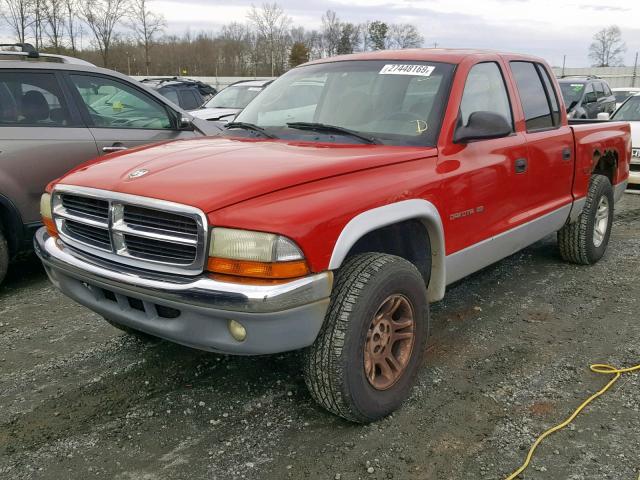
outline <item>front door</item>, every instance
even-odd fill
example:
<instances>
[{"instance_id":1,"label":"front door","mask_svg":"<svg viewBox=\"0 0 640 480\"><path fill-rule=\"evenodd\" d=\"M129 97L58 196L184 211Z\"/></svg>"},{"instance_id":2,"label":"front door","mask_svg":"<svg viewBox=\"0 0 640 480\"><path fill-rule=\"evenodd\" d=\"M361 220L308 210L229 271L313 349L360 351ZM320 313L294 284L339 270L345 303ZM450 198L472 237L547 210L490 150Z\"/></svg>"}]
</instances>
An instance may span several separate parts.
<instances>
[{"instance_id":1,"label":"front door","mask_svg":"<svg viewBox=\"0 0 640 480\"><path fill-rule=\"evenodd\" d=\"M79 99L84 110L83 113L101 153L111 153L140 145L182 138L189 138L196 135L193 131L180 130L176 113L139 87L105 75L82 73L70 73L68 77L73 91Z\"/></svg>"},{"instance_id":2,"label":"front door","mask_svg":"<svg viewBox=\"0 0 640 480\"><path fill-rule=\"evenodd\" d=\"M0 70L0 192L16 205L25 224L35 224L40 221L39 200L47 184L81 163L97 156L96 142L62 90L59 74L54 71L30 70L26 69L4 70Z\"/></svg>"}]
</instances>

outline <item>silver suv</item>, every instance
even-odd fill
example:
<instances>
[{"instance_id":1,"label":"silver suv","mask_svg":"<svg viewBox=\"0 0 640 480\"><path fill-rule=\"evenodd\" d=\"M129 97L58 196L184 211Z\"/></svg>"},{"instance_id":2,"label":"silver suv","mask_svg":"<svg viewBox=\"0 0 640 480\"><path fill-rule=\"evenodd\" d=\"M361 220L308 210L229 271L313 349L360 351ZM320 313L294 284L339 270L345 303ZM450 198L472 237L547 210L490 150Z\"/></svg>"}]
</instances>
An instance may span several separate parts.
<instances>
[{"instance_id":1,"label":"silver suv","mask_svg":"<svg viewBox=\"0 0 640 480\"><path fill-rule=\"evenodd\" d=\"M0 284L4 278L10 259L20 252L31 248L33 234L40 225L39 200L46 184L83 162L98 156L150 143L219 133L220 128L209 122L195 118L162 96L132 79L113 71L96 67L82 60L58 55L40 54L27 44L15 44L22 51L0 51Z\"/></svg>"}]
</instances>

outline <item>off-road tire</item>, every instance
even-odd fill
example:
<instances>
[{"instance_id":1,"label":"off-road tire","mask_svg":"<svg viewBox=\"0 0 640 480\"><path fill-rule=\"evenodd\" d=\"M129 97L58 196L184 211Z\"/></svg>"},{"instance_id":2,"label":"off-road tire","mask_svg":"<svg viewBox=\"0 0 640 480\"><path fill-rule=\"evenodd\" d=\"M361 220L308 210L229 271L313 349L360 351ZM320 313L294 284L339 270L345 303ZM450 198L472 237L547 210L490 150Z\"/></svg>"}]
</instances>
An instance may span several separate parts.
<instances>
[{"instance_id":1,"label":"off-road tire","mask_svg":"<svg viewBox=\"0 0 640 480\"><path fill-rule=\"evenodd\" d=\"M363 253L350 258L337 272L334 288L323 326L314 344L304 352L304 378L312 397L322 406L331 412L348 420L359 423L368 423L384 417L398 409L409 394L422 361L429 330L429 309L424 278L413 264L397 256L375 253ZM385 390L374 389L365 375L364 366L364 349L370 323L384 299L394 294L401 294L410 301L414 314L414 345L404 373L391 387Z\"/></svg>"},{"instance_id":2,"label":"off-road tire","mask_svg":"<svg viewBox=\"0 0 640 480\"><path fill-rule=\"evenodd\" d=\"M1 285L7 273L9 262L9 247L1 227L0 228L0 283Z\"/></svg>"},{"instance_id":3,"label":"off-road tire","mask_svg":"<svg viewBox=\"0 0 640 480\"><path fill-rule=\"evenodd\" d=\"M132 336L143 342L150 342L159 341L158 337L155 337L151 335L141 331L133 329L129 327L116 322L104 317L107 322L114 327Z\"/></svg>"},{"instance_id":4,"label":"off-road tire","mask_svg":"<svg viewBox=\"0 0 640 480\"><path fill-rule=\"evenodd\" d=\"M602 175L592 175L584 207L577 221L565 225L558 233L558 243L561 256L565 261L583 265L591 265L601 259L605 252L609 241L613 221L614 209L614 198L612 185L607 177ZM596 247L593 238L596 214L600 200L605 195L609 203L609 217L607 230L601 245Z\"/></svg>"}]
</instances>

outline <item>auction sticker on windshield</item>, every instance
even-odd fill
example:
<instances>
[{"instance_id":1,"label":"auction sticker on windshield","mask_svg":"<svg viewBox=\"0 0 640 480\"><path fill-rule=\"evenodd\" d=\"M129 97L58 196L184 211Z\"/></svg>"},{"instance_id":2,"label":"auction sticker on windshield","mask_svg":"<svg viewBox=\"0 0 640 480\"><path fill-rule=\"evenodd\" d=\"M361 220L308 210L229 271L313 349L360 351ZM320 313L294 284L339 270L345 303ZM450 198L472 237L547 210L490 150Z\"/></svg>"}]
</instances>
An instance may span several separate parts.
<instances>
[{"instance_id":1,"label":"auction sticker on windshield","mask_svg":"<svg viewBox=\"0 0 640 480\"><path fill-rule=\"evenodd\" d=\"M379 74L396 75L411 75L424 76L428 77L432 74L436 67L427 65L405 64L388 64L383 66L379 73Z\"/></svg>"}]
</instances>

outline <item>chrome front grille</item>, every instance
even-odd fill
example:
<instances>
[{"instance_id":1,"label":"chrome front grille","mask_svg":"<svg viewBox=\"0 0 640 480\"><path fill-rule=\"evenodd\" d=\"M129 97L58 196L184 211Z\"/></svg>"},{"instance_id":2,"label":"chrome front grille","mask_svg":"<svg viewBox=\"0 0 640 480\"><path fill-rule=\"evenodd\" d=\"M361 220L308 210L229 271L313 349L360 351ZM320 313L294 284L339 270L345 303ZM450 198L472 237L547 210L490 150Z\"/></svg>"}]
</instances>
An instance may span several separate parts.
<instances>
[{"instance_id":1,"label":"chrome front grille","mask_svg":"<svg viewBox=\"0 0 640 480\"><path fill-rule=\"evenodd\" d=\"M192 207L148 198L94 189L59 185L53 193L53 216L62 240L74 247L97 256L133 266L159 271L186 274L196 274L202 272L206 255L207 230L205 216L201 211Z\"/></svg>"}]
</instances>

